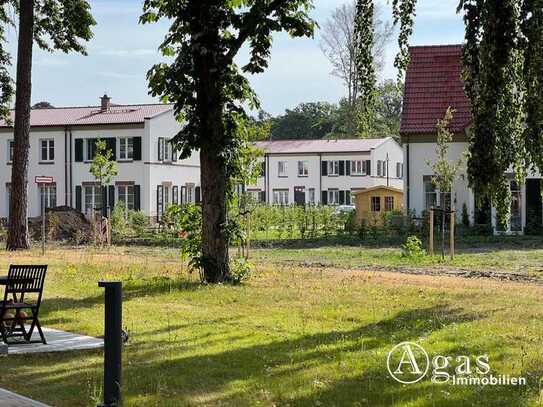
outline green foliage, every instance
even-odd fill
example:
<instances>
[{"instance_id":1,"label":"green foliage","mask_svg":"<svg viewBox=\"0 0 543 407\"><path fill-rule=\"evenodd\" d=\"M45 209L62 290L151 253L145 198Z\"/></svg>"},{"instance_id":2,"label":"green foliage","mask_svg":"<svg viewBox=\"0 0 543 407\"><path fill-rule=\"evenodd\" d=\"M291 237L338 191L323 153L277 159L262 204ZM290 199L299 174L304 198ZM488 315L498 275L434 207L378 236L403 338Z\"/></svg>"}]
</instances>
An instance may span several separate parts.
<instances>
[{"instance_id":1,"label":"green foliage","mask_svg":"<svg viewBox=\"0 0 543 407\"><path fill-rule=\"evenodd\" d=\"M425 251L423 247L422 242L418 237L414 236L409 236L406 241L401 247L402 251L402 257L413 259L420 259L425 255Z\"/></svg>"},{"instance_id":2,"label":"green foliage","mask_svg":"<svg viewBox=\"0 0 543 407\"><path fill-rule=\"evenodd\" d=\"M172 205L172 207L177 207L175 222L181 242L181 252L182 258L188 262L190 271L200 270L202 266L202 213L200 205L189 204L180 206Z\"/></svg>"},{"instance_id":3,"label":"green foliage","mask_svg":"<svg viewBox=\"0 0 543 407\"><path fill-rule=\"evenodd\" d=\"M116 204L111 213L110 219L113 235L120 236L125 236L129 230L129 225L125 208L123 204Z\"/></svg>"},{"instance_id":4,"label":"green foliage","mask_svg":"<svg viewBox=\"0 0 543 407\"><path fill-rule=\"evenodd\" d=\"M410 61L409 50L409 39L413 31L415 12L415 7L418 0L392 0L394 25L399 26L398 43L399 51L394 61L394 65L398 70L398 88L399 88L405 72Z\"/></svg>"},{"instance_id":5,"label":"green foliage","mask_svg":"<svg viewBox=\"0 0 543 407\"><path fill-rule=\"evenodd\" d=\"M462 207L461 220L464 227L468 228L470 227L470 223L468 211L466 203L463 203Z\"/></svg>"},{"instance_id":6,"label":"green foliage","mask_svg":"<svg viewBox=\"0 0 543 407\"><path fill-rule=\"evenodd\" d=\"M254 266L243 257L239 257L234 259L230 261L230 282L234 285L238 285L247 280L252 272L253 267Z\"/></svg>"},{"instance_id":7,"label":"green foliage","mask_svg":"<svg viewBox=\"0 0 543 407\"><path fill-rule=\"evenodd\" d=\"M96 140L96 152L90 167L90 172L96 179L100 186L107 185L111 182L112 178L118 174L118 167L117 162L112 159L113 155L113 152L107 148L106 142L102 140Z\"/></svg>"},{"instance_id":8,"label":"green foliage","mask_svg":"<svg viewBox=\"0 0 543 407\"><path fill-rule=\"evenodd\" d=\"M34 0L34 40L40 48L49 51L59 50L66 53L73 51L86 55L86 50L80 41L89 41L93 36L91 28L96 23L90 12L91 7L88 1L84 0ZM11 63L11 56L6 46L5 27L14 26L14 16L19 8L19 0L4 0L0 6L0 118L9 120L9 106L14 93L13 82L9 72L9 67Z\"/></svg>"},{"instance_id":9,"label":"green foliage","mask_svg":"<svg viewBox=\"0 0 543 407\"><path fill-rule=\"evenodd\" d=\"M449 161L448 156L449 146L453 139L453 133L448 129L453 118L454 111L455 110L449 107L446 112L444 118L438 121L437 126L437 133L436 152L437 160L433 163L428 161L427 163L435 175L432 178L432 182L438 191L452 193L453 184L462 165L463 161L463 157L461 157L455 162Z\"/></svg>"},{"instance_id":10,"label":"green foliage","mask_svg":"<svg viewBox=\"0 0 543 407\"><path fill-rule=\"evenodd\" d=\"M360 103L361 107L358 117L358 135L361 137L368 137L371 133L373 127L376 87L376 78L372 52L374 44L374 28L373 24L374 16L374 4L373 0L357 0L354 35L355 57L355 65L357 73L359 92L360 90Z\"/></svg>"},{"instance_id":11,"label":"green foliage","mask_svg":"<svg viewBox=\"0 0 543 407\"><path fill-rule=\"evenodd\" d=\"M149 219L147 215L142 211L129 211L128 216L128 223L130 227L137 235L141 236L149 225Z\"/></svg>"}]
</instances>

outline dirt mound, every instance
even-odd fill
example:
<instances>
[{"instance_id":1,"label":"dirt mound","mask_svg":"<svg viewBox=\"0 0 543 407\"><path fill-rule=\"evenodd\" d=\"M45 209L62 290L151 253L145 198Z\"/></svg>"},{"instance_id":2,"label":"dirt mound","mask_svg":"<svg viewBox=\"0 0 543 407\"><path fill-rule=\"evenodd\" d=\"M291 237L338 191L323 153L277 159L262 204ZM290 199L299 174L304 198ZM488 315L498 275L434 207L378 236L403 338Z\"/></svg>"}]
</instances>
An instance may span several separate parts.
<instances>
[{"instance_id":1,"label":"dirt mound","mask_svg":"<svg viewBox=\"0 0 543 407\"><path fill-rule=\"evenodd\" d=\"M62 206L46 210L46 232L49 240L65 241L67 240L79 243L85 243L90 240L92 232L91 226L87 219L78 211L72 208L66 206ZM41 217L29 218L29 230L32 238L36 240L41 239L41 232L42 222Z\"/></svg>"}]
</instances>

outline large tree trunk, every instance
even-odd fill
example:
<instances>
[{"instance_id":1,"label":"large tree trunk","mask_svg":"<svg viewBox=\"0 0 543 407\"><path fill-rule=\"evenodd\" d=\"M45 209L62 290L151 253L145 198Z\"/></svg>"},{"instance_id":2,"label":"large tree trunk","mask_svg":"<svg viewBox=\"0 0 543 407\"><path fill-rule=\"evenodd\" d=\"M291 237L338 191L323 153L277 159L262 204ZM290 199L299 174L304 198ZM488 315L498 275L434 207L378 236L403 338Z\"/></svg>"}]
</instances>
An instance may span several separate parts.
<instances>
[{"instance_id":1,"label":"large tree trunk","mask_svg":"<svg viewBox=\"0 0 543 407\"><path fill-rule=\"evenodd\" d=\"M220 158L211 150L207 148L203 148L200 153L202 196L202 213L203 217L202 234L202 247L204 275L205 280L210 283L215 283L224 281L229 278L229 264L228 241L225 229L227 213L226 195L227 181L226 169Z\"/></svg>"},{"instance_id":2,"label":"large tree trunk","mask_svg":"<svg viewBox=\"0 0 543 407\"><path fill-rule=\"evenodd\" d=\"M17 64L16 93L14 137L14 148L11 183L9 233L7 243L7 250L27 249L30 247L28 232L27 199L29 141L30 125L32 53L34 21L34 0L21 0L20 5L19 34Z\"/></svg>"}]
</instances>

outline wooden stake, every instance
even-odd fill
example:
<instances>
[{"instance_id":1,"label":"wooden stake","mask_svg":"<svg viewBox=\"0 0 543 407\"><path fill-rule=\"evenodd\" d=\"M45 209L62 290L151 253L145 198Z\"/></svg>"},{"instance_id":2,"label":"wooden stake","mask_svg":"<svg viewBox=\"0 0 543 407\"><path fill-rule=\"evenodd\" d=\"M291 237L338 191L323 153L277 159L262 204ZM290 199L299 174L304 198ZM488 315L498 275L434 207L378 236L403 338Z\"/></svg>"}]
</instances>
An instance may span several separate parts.
<instances>
[{"instance_id":1,"label":"wooden stake","mask_svg":"<svg viewBox=\"0 0 543 407\"><path fill-rule=\"evenodd\" d=\"M433 253L434 233L434 209L430 207L429 227L429 255L433 257Z\"/></svg>"},{"instance_id":2,"label":"wooden stake","mask_svg":"<svg viewBox=\"0 0 543 407\"><path fill-rule=\"evenodd\" d=\"M455 248L455 243L454 239L455 231L455 210L453 209L451 210L450 221L450 256L451 260L454 260Z\"/></svg>"}]
</instances>

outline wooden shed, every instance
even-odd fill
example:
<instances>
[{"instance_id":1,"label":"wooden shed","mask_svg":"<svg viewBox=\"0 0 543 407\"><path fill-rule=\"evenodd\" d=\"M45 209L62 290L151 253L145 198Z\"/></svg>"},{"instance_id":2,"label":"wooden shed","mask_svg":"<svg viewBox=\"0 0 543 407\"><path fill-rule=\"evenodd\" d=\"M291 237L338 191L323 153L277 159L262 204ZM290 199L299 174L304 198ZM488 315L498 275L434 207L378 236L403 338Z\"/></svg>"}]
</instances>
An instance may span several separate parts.
<instances>
[{"instance_id":1,"label":"wooden shed","mask_svg":"<svg viewBox=\"0 0 543 407\"><path fill-rule=\"evenodd\" d=\"M353 192L355 199L356 215L357 223L362 223L363 219L373 224L381 224L383 221L383 216L386 212L397 211L403 211L403 191L394 187L382 186L373 187Z\"/></svg>"}]
</instances>

